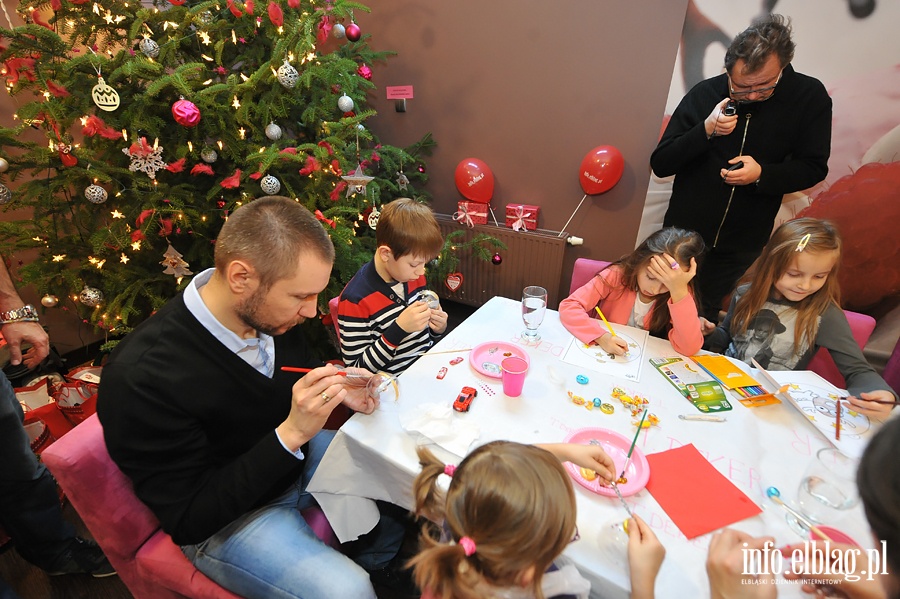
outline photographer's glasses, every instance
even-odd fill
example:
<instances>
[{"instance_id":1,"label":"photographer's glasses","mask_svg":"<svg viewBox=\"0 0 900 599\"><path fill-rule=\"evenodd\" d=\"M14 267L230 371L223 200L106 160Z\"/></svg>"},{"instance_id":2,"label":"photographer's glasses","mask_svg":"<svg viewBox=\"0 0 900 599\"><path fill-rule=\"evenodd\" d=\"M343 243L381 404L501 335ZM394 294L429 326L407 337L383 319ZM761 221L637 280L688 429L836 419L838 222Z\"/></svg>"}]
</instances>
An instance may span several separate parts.
<instances>
[{"instance_id":1,"label":"photographer's glasses","mask_svg":"<svg viewBox=\"0 0 900 599\"><path fill-rule=\"evenodd\" d=\"M743 86L735 85L730 75L728 75L730 96L734 99L740 102L746 102L763 101L769 99L773 94L775 89L780 81L783 71L782 69L779 73L773 85L757 88L748 88ZM751 99L748 97L752 94L756 94L755 98Z\"/></svg>"}]
</instances>

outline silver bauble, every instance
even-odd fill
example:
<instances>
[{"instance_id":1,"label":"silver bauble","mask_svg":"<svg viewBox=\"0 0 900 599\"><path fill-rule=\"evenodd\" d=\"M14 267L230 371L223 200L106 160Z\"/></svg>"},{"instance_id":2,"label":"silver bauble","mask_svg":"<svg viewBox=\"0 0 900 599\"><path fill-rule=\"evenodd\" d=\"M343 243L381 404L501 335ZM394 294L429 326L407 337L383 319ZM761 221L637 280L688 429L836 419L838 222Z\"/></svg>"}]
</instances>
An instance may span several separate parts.
<instances>
[{"instance_id":1,"label":"silver bauble","mask_svg":"<svg viewBox=\"0 0 900 599\"><path fill-rule=\"evenodd\" d=\"M338 23L333 26L332 30L332 34L334 38L339 39L344 39L346 35L345 27L342 23Z\"/></svg>"},{"instance_id":2,"label":"silver bauble","mask_svg":"<svg viewBox=\"0 0 900 599\"><path fill-rule=\"evenodd\" d=\"M337 104L339 109L343 112L348 112L352 111L354 107L354 103L352 99L344 93L338 100Z\"/></svg>"},{"instance_id":3,"label":"silver bauble","mask_svg":"<svg viewBox=\"0 0 900 599\"><path fill-rule=\"evenodd\" d=\"M273 141L280 139L282 136L282 128L273 122L266 126L265 130L265 134L267 138Z\"/></svg>"},{"instance_id":4,"label":"silver bauble","mask_svg":"<svg viewBox=\"0 0 900 599\"><path fill-rule=\"evenodd\" d=\"M49 308L54 307L58 304L59 300L57 296L50 294L45 294L41 299L41 304L45 307Z\"/></svg>"},{"instance_id":5,"label":"silver bauble","mask_svg":"<svg viewBox=\"0 0 900 599\"><path fill-rule=\"evenodd\" d=\"M101 204L107 201L108 195L107 191L102 187L95 184L90 184L85 190L84 194L87 200L95 204Z\"/></svg>"},{"instance_id":6,"label":"silver bauble","mask_svg":"<svg viewBox=\"0 0 900 599\"><path fill-rule=\"evenodd\" d=\"M366 130L364 126L360 123L358 123L356 128L357 128L358 131L364 131Z\"/></svg>"},{"instance_id":7,"label":"silver bauble","mask_svg":"<svg viewBox=\"0 0 900 599\"><path fill-rule=\"evenodd\" d=\"M281 184L279 180L275 177L271 175L267 175L261 179L260 184L262 191L269 195L273 195L278 193L281 188Z\"/></svg>"},{"instance_id":8,"label":"silver bauble","mask_svg":"<svg viewBox=\"0 0 900 599\"><path fill-rule=\"evenodd\" d=\"M6 186L0 182L0 206L9 203L12 199L12 194L10 189Z\"/></svg>"},{"instance_id":9,"label":"silver bauble","mask_svg":"<svg viewBox=\"0 0 900 599\"><path fill-rule=\"evenodd\" d=\"M85 286L79 296L79 301L85 306L93 308L98 306L103 300L103 293L98 289L87 286Z\"/></svg>"},{"instance_id":10,"label":"silver bauble","mask_svg":"<svg viewBox=\"0 0 900 599\"><path fill-rule=\"evenodd\" d=\"M139 48L143 54L150 58L155 58L159 55L160 51L160 47L157 42L149 38L143 38L139 43Z\"/></svg>"},{"instance_id":11,"label":"silver bauble","mask_svg":"<svg viewBox=\"0 0 900 599\"><path fill-rule=\"evenodd\" d=\"M282 86L289 89L294 87L298 81L299 77L298 71L286 60L285 60L282 66L277 69L277 79Z\"/></svg>"},{"instance_id":12,"label":"silver bauble","mask_svg":"<svg viewBox=\"0 0 900 599\"><path fill-rule=\"evenodd\" d=\"M210 25L215 21L215 17L211 11L204 11L197 15L196 19L198 23L204 26Z\"/></svg>"},{"instance_id":13,"label":"silver bauble","mask_svg":"<svg viewBox=\"0 0 900 599\"><path fill-rule=\"evenodd\" d=\"M0 173L8 171L9 165L8 161L4 158L0 157Z\"/></svg>"},{"instance_id":14,"label":"silver bauble","mask_svg":"<svg viewBox=\"0 0 900 599\"><path fill-rule=\"evenodd\" d=\"M210 164L215 162L217 160L218 156L217 152L214 149L208 148L202 150L200 156L203 161Z\"/></svg>"}]
</instances>

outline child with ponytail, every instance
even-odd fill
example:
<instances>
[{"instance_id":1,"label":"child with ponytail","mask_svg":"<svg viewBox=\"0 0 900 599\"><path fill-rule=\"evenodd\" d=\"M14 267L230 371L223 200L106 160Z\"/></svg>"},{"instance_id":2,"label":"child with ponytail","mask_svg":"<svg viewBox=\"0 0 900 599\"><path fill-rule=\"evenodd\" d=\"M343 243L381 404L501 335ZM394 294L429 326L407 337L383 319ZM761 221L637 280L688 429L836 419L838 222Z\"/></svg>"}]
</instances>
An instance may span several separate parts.
<instances>
[{"instance_id":1,"label":"child with ponytail","mask_svg":"<svg viewBox=\"0 0 900 599\"><path fill-rule=\"evenodd\" d=\"M440 540L423 530L423 550L410 561L417 585L423 590L423 599L583 599L588 597L591 585L578 572L574 565L561 555L568 544L578 540L575 497L571 481L560 461L565 460L596 471L606 481L612 481L614 465L602 449L592 445L560 444L535 446L497 440L477 448L456 467L444 464L425 448L418 449L422 469L413 486L417 514L442 524ZM655 579L666 552L649 527L638 517L628 522L629 538L628 555L631 566L632 597L636 599L652 598ZM437 487L440 474L449 474L452 479L446 494Z\"/></svg>"}]
</instances>

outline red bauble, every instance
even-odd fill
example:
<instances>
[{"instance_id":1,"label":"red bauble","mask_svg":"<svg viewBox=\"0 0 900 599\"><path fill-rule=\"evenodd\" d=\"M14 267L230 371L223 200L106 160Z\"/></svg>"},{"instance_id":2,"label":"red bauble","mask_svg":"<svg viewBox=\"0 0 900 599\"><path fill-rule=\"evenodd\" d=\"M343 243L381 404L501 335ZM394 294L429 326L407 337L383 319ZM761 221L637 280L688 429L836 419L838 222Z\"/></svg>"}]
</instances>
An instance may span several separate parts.
<instances>
[{"instance_id":1,"label":"red bauble","mask_svg":"<svg viewBox=\"0 0 900 599\"><path fill-rule=\"evenodd\" d=\"M502 257L499 253L495 253L492 258L491 260L493 265L498 265L502 264Z\"/></svg>"},{"instance_id":2,"label":"red bauble","mask_svg":"<svg viewBox=\"0 0 900 599\"><path fill-rule=\"evenodd\" d=\"M197 106L191 102L182 98L174 103L172 107L172 111L175 121L179 124L185 127L193 127L197 125L201 118L201 114Z\"/></svg>"},{"instance_id":3,"label":"red bauble","mask_svg":"<svg viewBox=\"0 0 900 599\"><path fill-rule=\"evenodd\" d=\"M355 42L359 40L361 36L361 30L359 26L355 23L351 23L345 27L345 32L346 38L351 41Z\"/></svg>"}]
</instances>

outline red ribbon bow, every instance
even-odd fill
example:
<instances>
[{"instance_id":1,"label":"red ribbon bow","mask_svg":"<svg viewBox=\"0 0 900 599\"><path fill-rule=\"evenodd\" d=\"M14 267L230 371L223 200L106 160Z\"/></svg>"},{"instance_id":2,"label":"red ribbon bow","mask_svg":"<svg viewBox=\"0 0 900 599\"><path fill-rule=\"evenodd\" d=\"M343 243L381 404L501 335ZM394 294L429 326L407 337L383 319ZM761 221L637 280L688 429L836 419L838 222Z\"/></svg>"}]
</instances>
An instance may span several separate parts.
<instances>
[{"instance_id":1,"label":"red ribbon bow","mask_svg":"<svg viewBox=\"0 0 900 599\"><path fill-rule=\"evenodd\" d=\"M320 221L330 225L332 229L336 229L336 224L334 220L326 218L321 211L322 210L317 209L314 214L316 218Z\"/></svg>"}]
</instances>

